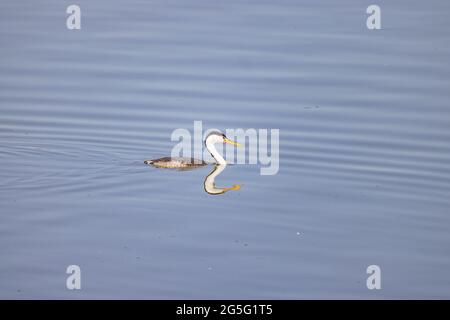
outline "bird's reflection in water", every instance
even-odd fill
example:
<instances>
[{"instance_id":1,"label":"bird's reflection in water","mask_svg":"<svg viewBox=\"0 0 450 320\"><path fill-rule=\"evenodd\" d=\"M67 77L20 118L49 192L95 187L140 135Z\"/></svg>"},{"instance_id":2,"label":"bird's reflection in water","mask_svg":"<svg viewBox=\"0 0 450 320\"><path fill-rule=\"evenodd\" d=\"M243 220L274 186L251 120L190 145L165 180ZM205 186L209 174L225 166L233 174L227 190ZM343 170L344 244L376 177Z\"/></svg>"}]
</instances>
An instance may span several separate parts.
<instances>
[{"instance_id":1,"label":"bird's reflection in water","mask_svg":"<svg viewBox=\"0 0 450 320\"><path fill-rule=\"evenodd\" d=\"M236 184L231 187L216 187L215 180L225 169L228 166L225 164L216 164L213 169L206 177L204 181L204 189L208 194L213 195L218 195L223 194L229 191L239 190L242 187L238 184Z\"/></svg>"},{"instance_id":2,"label":"bird's reflection in water","mask_svg":"<svg viewBox=\"0 0 450 320\"><path fill-rule=\"evenodd\" d=\"M205 177L204 184L204 189L208 194L213 195L218 195L223 194L230 191L240 190L241 186L242 185L236 184L230 187L216 187L215 179L224 171L228 164L214 164L211 172ZM174 168L169 170L188 171L194 170L202 167L207 164L201 164L199 165L192 165L188 167ZM152 163L148 162L149 165L160 168Z\"/></svg>"}]
</instances>

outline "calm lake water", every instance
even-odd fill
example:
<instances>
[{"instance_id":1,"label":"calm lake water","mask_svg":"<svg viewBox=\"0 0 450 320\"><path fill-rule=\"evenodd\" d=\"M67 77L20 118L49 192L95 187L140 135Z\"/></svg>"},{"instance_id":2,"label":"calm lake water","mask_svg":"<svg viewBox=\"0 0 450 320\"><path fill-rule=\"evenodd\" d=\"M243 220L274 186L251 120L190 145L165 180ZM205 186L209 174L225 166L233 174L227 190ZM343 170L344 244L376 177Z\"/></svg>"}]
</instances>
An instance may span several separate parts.
<instances>
[{"instance_id":1,"label":"calm lake water","mask_svg":"<svg viewBox=\"0 0 450 320\"><path fill-rule=\"evenodd\" d=\"M82 12L82 30L66 29L66 7L74 2L50 0L32 1L2 0L0 10L0 298L14 299L33 298L190 298L288 298L450 298L450 25L450 1L376 1L382 11L382 30L366 29L366 7L375 1L342 0L276 1L143 1L76 1ZM145 159L171 155L171 132L179 127L192 131L194 120L203 121L203 128L280 128L280 169L277 175L261 176L259 165L229 165L215 181L220 186L242 185L241 189L214 196L205 193L203 182L213 166L184 172L157 169L142 164ZM82 274L82 290L66 290L66 266L79 264ZM380 265L382 290L367 290L368 265Z\"/></svg>"}]
</instances>

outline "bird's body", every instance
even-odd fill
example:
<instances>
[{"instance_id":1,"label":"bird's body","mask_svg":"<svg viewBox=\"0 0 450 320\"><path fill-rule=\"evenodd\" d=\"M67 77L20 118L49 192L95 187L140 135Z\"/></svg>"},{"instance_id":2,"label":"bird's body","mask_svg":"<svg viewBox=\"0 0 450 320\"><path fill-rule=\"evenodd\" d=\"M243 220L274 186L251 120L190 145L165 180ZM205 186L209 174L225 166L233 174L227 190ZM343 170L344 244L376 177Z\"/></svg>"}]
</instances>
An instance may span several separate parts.
<instances>
[{"instance_id":1,"label":"bird's body","mask_svg":"<svg viewBox=\"0 0 450 320\"><path fill-rule=\"evenodd\" d=\"M159 159L149 160L145 160L144 163L150 165L160 168L179 169L191 169L208 165L204 161L193 158L181 157L164 157Z\"/></svg>"},{"instance_id":2,"label":"bird's body","mask_svg":"<svg viewBox=\"0 0 450 320\"><path fill-rule=\"evenodd\" d=\"M144 163L150 165L160 168L181 169L191 169L207 165L207 163L202 160L186 157L165 157L151 160L145 160ZM217 164L226 165L227 163L214 146L214 144L219 143L226 143L234 145L239 146L240 144L229 139L221 132L212 132L207 136L205 140L205 144L207 149L215 160Z\"/></svg>"}]
</instances>

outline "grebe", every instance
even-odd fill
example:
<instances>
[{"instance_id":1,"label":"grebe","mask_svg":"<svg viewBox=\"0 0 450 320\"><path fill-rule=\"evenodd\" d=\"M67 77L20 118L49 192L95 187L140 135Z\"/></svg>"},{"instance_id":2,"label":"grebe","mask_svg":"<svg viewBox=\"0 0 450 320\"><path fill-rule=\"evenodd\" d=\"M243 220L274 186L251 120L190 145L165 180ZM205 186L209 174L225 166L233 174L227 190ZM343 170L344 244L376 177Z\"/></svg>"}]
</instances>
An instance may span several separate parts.
<instances>
[{"instance_id":1,"label":"grebe","mask_svg":"<svg viewBox=\"0 0 450 320\"><path fill-rule=\"evenodd\" d=\"M197 159L193 158L183 157L164 157L157 159L149 160L145 160L144 163L150 165L160 168L189 169L196 168L207 165L207 163L202 160ZM210 153L215 160L217 164L221 165L225 165L228 163L226 161L215 148L214 144L219 143L224 143L233 145L240 146L240 144L227 138L223 133L215 131L208 134L205 140L205 144L206 148Z\"/></svg>"}]
</instances>

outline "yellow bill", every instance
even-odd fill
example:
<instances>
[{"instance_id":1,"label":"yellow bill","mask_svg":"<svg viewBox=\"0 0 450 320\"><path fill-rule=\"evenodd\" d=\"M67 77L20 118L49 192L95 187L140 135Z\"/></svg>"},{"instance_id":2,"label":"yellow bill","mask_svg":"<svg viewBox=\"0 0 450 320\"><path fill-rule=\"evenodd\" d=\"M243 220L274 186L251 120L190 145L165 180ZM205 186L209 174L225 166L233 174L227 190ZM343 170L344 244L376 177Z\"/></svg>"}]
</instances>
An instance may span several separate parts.
<instances>
[{"instance_id":1,"label":"yellow bill","mask_svg":"<svg viewBox=\"0 0 450 320\"><path fill-rule=\"evenodd\" d=\"M240 143L233 141L227 138L224 138L224 143L230 144L233 145L240 147L241 145Z\"/></svg>"}]
</instances>

